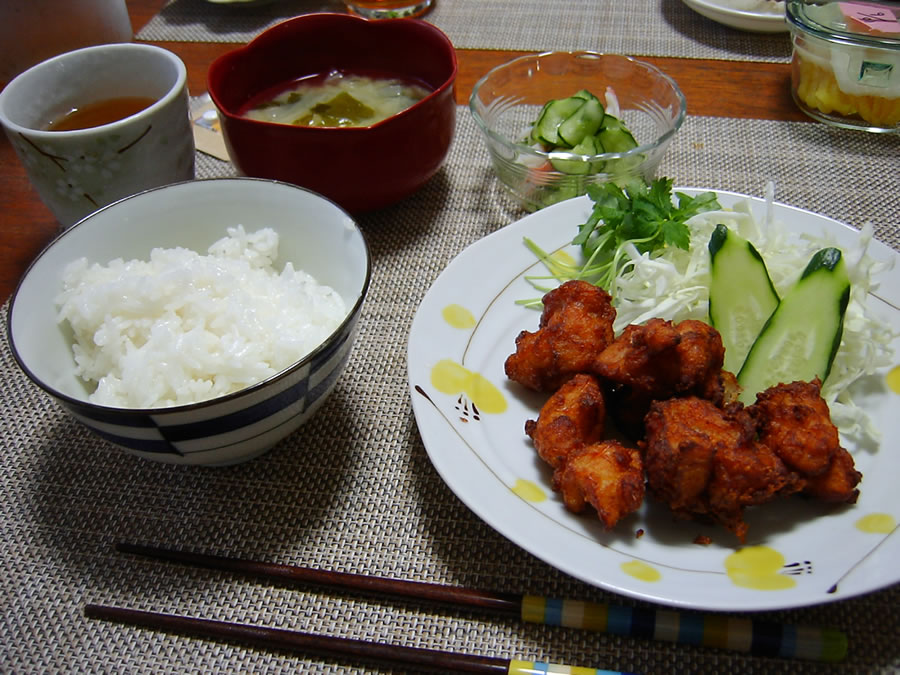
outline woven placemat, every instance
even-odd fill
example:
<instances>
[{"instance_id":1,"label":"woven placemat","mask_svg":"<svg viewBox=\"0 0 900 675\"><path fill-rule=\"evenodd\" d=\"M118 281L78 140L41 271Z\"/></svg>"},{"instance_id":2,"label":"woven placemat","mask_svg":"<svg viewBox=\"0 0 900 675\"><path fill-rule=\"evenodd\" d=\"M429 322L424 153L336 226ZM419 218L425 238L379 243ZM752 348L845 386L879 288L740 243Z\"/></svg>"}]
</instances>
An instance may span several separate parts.
<instances>
[{"instance_id":1,"label":"woven placemat","mask_svg":"<svg viewBox=\"0 0 900 675\"><path fill-rule=\"evenodd\" d=\"M457 48L533 51L558 50L591 50L640 56L683 57L727 60L788 62L791 50L788 32L770 34L739 31L719 24L698 14L679 0L631 0L627 2L551 0L437 0L435 6L424 18L445 32ZM306 13L322 11L344 12L344 4L336 0L282 0L260 4L221 4L200 0L174 0L138 32L138 39L161 41L225 42L244 43L279 21Z\"/></svg>"},{"instance_id":2,"label":"woven placemat","mask_svg":"<svg viewBox=\"0 0 900 675\"><path fill-rule=\"evenodd\" d=\"M486 154L466 108L459 108L458 133L445 168L418 193L397 206L360 218L375 261L372 282L351 361L332 395L310 423L259 459L229 468L177 467L131 458L85 431L24 377L14 362L4 330L0 342L0 565L4 571L0 585L0 672L317 672L361 672L366 664L336 662L167 635L84 619L84 603L103 603L460 652L511 656L644 673L697 672L756 673L888 673L900 670L900 648L897 638L900 586L837 603L789 611L763 613L760 618L796 624L833 627L847 632L851 649L845 663L828 666L528 624L442 610L411 602L383 602L279 585L132 558L113 552L114 542L124 540L325 568L491 589L641 606L568 577L512 544L471 513L448 489L430 464L412 416L406 377L406 338L419 301L439 274L464 247L518 217L491 177ZM776 180L780 200L854 223L873 220L880 237L897 248L895 179L890 179L900 140L835 130L817 124L689 118L661 169L681 185L729 189L758 194L766 180ZM228 164L200 154L197 169L201 177L233 174ZM8 301L0 310L5 325Z\"/></svg>"}]
</instances>

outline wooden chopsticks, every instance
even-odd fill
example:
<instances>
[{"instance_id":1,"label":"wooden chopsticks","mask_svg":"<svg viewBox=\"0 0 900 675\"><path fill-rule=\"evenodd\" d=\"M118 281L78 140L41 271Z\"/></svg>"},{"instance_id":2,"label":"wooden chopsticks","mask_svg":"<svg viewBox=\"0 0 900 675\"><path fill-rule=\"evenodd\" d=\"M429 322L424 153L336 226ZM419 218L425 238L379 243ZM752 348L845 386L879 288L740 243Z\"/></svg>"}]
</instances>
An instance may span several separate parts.
<instances>
[{"instance_id":1,"label":"wooden chopsticks","mask_svg":"<svg viewBox=\"0 0 900 675\"><path fill-rule=\"evenodd\" d=\"M83 609L86 617L201 638L245 644L266 649L274 649L346 659L351 658L446 672L487 673L514 675L535 675L543 673L578 673L582 675L634 675L624 672L535 661L450 652L294 631L96 604L89 604ZM459 607L476 607L502 613L516 613L515 597L425 583L389 579L200 554L156 547L121 543L116 546L117 551L203 567L253 575L267 579L282 579L378 594L429 600Z\"/></svg>"},{"instance_id":2,"label":"wooden chopsticks","mask_svg":"<svg viewBox=\"0 0 900 675\"><path fill-rule=\"evenodd\" d=\"M391 579L367 575L348 573L196 553L187 551L127 543L117 543L116 550L120 552L212 569L253 576L265 579L304 583L383 596L389 596L428 601L458 608L474 608L512 616L520 616L521 597L513 594L494 593L425 582Z\"/></svg>"},{"instance_id":3,"label":"wooden chopsticks","mask_svg":"<svg viewBox=\"0 0 900 675\"><path fill-rule=\"evenodd\" d=\"M196 637L245 644L260 648L281 650L333 657L396 664L445 672L486 673L516 675L573 672L573 669L560 665L457 653L300 632L261 626L249 625L100 605L87 605L84 610L87 617ZM576 671L587 675L612 675L613 671L580 668Z\"/></svg>"},{"instance_id":4,"label":"wooden chopsticks","mask_svg":"<svg viewBox=\"0 0 900 675\"><path fill-rule=\"evenodd\" d=\"M498 615L519 617L522 621L578 628L631 637L641 637L677 643L717 647L760 655L834 662L845 659L847 651L846 634L833 629L795 626L746 618L614 605L484 591L423 582L378 577L204 554L181 550L119 542L115 547L119 552L268 579L310 584L377 595L424 600L450 607L481 610Z\"/></svg>"}]
</instances>

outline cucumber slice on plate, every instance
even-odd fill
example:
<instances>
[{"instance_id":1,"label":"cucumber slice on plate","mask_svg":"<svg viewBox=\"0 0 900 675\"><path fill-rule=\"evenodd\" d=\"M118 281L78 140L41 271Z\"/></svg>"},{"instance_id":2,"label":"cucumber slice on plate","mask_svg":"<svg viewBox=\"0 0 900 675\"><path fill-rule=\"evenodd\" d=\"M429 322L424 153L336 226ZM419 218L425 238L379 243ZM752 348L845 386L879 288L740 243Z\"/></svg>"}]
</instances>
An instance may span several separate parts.
<instances>
[{"instance_id":1,"label":"cucumber slice on plate","mask_svg":"<svg viewBox=\"0 0 900 675\"><path fill-rule=\"evenodd\" d=\"M841 251L836 248L826 248L815 253L795 286L784 296L756 339L737 377L742 390L740 400L747 405L755 402L756 394L776 384L797 381L826 380L841 340L844 316L850 298L850 283Z\"/></svg>"},{"instance_id":2,"label":"cucumber slice on plate","mask_svg":"<svg viewBox=\"0 0 900 675\"><path fill-rule=\"evenodd\" d=\"M709 291L709 321L720 333L725 349L724 369L733 373L739 372L752 346L764 325L779 304L779 298L770 278L764 261L752 243L729 229L724 224L718 224L709 241L711 279Z\"/></svg>"}]
</instances>

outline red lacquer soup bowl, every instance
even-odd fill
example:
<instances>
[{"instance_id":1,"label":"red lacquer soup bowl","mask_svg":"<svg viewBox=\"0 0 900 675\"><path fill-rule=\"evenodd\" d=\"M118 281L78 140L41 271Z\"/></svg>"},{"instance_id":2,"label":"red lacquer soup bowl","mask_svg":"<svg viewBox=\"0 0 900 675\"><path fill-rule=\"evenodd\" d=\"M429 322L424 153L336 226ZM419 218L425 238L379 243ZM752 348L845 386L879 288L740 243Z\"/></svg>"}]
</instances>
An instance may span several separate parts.
<instances>
[{"instance_id":1,"label":"red lacquer soup bowl","mask_svg":"<svg viewBox=\"0 0 900 675\"><path fill-rule=\"evenodd\" d=\"M324 13L303 15L277 24L244 46L221 56L209 67L208 88L219 114L228 153L242 175L286 181L314 190L355 214L392 205L415 192L439 170L447 155L455 129L456 111L454 92L457 67L455 49L445 34L427 22L413 19L368 20L349 15ZM334 71L350 74L378 73L423 85L430 93L410 107L382 121L366 127L313 127L254 120L243 116L249 106L264 93L285 88L297 80L317 77Z\"/></svg>"}]
</instances>

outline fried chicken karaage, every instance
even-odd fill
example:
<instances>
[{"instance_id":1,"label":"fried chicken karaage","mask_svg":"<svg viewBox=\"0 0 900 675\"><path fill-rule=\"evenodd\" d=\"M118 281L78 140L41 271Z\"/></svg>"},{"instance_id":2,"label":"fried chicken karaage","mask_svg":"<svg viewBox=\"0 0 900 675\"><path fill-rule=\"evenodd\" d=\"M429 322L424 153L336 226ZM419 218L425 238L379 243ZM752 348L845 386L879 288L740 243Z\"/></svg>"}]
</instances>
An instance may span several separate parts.
<instances>
[{"instance_id":1,"label":"fried chicken karaage","mask_svg":"<svg viewBox=\"0 0 900 675\"><path fill-rule=\"evenodd\" d=\"M714 328L700 321L688 320L677 323L660 319L651 319L645 324L627 326L616 340L596 358L592 366L594 372L610 383L609 406L622 430L634 439L642 434L643 421L652 401L663 400L676 396L695 395L720 405L735 398L734 376L723 371L724 349L720 335Z\"/></svg>"},{"instance_id":2,"label":"fried chicken karaage","mask_svg":"<svg viewBox=\"0 0 900 675\"><path fill-rule=\"evenodd\" d=\"M706 517L723 525L744 542L747 527L743 520L743 511L746 506L761 504L777 496L790 494L802 488L803 483L797 474L788 470L772 450L757 440L753 421L743 408L736 404L723 409L704 399L692 396L653 402L646 418L646 437L642 443L644 464L650 491L680 517Z\"/></svg>"},{"instance_id":3,"label":"fried chicken karaage","mask_svg":"<svg viewBox=\"0 0 900 675\"><path fill-rule=\"evenodd\" d=\"M583 281L570 281L544 296L544 309L537 332L522 331L516 339L516 351L505 360L506 376L532 390L553 392L535 420L527 420L525 429L539 455L553 470L552 484L568 509L579 514L592 505L607 530L640 507L646 490L680 517L705 519L721 524L744 542L748 531L744 510L797 492L829 503L856 503L861 475L855 468L853 458L842 446L818 380L777 385L758 395L755 405L746 407L737 400L741 390L734 374L723 370L724 346L716 328L697 320L676 322L655 318L640 325L628 325L617 339L613 334L614 311L608 293ZM636 442L637 449L608 439L607 413L614 417L617 428Z\"/></svg>"},{"instance_id":4,"label":"fried chicken karaage","mask_svg":"<svg viewBox=\"0 0 900 675\"><path fill-rule=\"evenodd\" d=\"M542 407L537 420L528 420L525 425L526 434L530 437L539 456L554 469L552 488L561 493L565 507L578 514L592 504L605 528L610 529L623 517L640 507L644 493L644 478L642 465L638 451L613 441L603 441L606 414L603 394L598 380L591 375L577 374L561 386Z\"/></svg>"},{"instance_id":5,"label":"fried chicken karaage","mask_svg":"<svg viewBox=\"0 0 900 675\"><path fill-rule=\"evenodd\" d=\"M516 351L505 360L505 372L510 379L533 391L553 391L576 374L591 372L590 364L614 339L613 325L615 314L610 295L603 290L587 282L575 280L567 282L543 296L543 309L538 330L534 332L523 331L516 337Z\"/></svg>"},{"instance_id":6,"label":"fried chicken karaage","mask_svg":"<svg viewBox=\"0 0 900 675\"><path fill-rule=\"evenodd\" d=\"M626 387L653 400L662 400L677 395L692 394L715 401L722 398L722 384L719 376L724 360L724 349L720 335L714 328L700 321L688 320L675 324L670 321L653 318L645 324L627 326L619 337L597 356L593 364L593 371L612 383Z\"/></svg>"},{"instance_id":7,"label":"fried chicken karaage","mask_svg":"<svg viewBox=\"0 0 900 675\"><path fill-rule=\"evenodd\" d=\"M863 476L855 469L852 457L841 445L838 431L831 419L827 404L821 395L821 382L816 379L811 382L797 382L776 385L757 395L756 403L746 409L756 424L761 442L769 445L786 465L806 479L805 493L824 501L856 503L858 495L857 486Z\"/></svg>"},{"instance_id":8,"label":"fried chicken karaage","mask_svg":"<svg viewBox=\"0 0 900 675\"><path fill-rule=\"evenodd\" d=\"M642 505L645 489L645 482L641 458L637 449L627 447L615 440L606 440L583 447L570 455L564 465L556 470L553 477L553 487L561 493L565 506L572 512L579 513L586 509L588 504L595 508L599 518L606 529L612 529L621 518L637 510Z\"/></svg>"},{"instance_id":9,"label":"fried chicken karaage","mask_svg":"<svg viewBox=\"0 0 900 675\"><path fill-rule=\"evenodd\" d=\"M526 421L525 432L530 437L539 456L554 469L561 467L572 452L602 439L605 428L606 412L602 390L595 377L579 373L554 392L542 407L538 419Z\"/></svg>"},{"instance_id":10,"label":"fried chicken karaage","mask_svg":"<svg viewBox=\"0 0 900 675\"><path fill-rule=\"evenodd\" d=\"M852 455L845 449L841 447L836 451L828 468L823 474L806 478L805 494L819 500L830 503L856 503L859 493L857 486L862 479L862 474L855 469L855 465Z\"/></svg>"}]
</instances>

